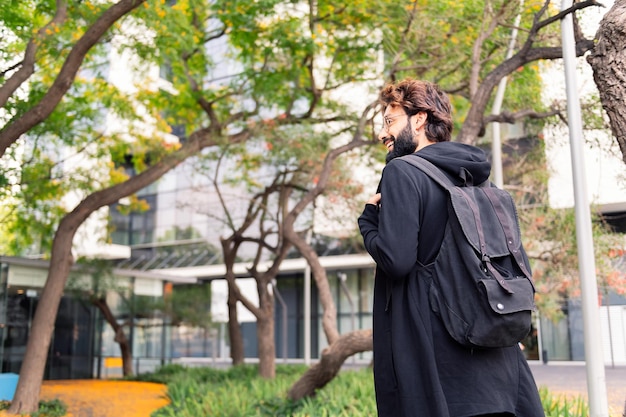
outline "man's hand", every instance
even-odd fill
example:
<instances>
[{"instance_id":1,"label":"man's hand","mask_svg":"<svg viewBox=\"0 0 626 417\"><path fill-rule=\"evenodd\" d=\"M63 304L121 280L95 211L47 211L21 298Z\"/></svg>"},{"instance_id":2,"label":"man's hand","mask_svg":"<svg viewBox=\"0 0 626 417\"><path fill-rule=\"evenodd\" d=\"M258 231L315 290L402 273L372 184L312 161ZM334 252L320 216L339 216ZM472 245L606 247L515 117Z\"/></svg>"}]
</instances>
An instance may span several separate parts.
<instances>
[{"instance_id":1,"label":"man's hand","mask_svg":"<svg viewBox=\"0 0 626 417\"><path fill-rule=\"evenodd\" d=\"M381 193L377 193L368 199L366 204L379 205L380 203L381 197Z\"/></svg>"}]
</instances>

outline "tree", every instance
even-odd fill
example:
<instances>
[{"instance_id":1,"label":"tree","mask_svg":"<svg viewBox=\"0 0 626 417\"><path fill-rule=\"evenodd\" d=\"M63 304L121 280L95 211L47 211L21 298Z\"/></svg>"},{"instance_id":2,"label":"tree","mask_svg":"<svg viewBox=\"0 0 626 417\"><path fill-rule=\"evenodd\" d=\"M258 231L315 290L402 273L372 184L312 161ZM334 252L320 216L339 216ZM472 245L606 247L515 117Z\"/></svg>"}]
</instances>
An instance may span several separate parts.
<instances>
[{"instance_id":1,"label":"tree","mask_svg":"<svg viewBox=\"0 0 626 417\"><path fill-rule=\"evenodd\" d=\"M212 217L225 224L228 231L221 239L229 293L231 355L235 364L243 363L242 344L235 308L237 302L241 302L256 317L260 376L272 378L275 373L274 314L274 296L271 288L281 265L293 246L293 239L299 239L311 228L310 215L315 199L325 193L341 193L348 199L351 189L358 190L348 172L342 170L333 163L339 156L369 143L358 133L344 146L332 149L328 146L341 131L316 132L309 127L276 126L272 123L257 130L255 136L244 145L227 147L216 163L209 164L206 175L211 177L214 189L224 213L211 213ZM324 269L320 268L315 275L325 313L324 328L330 339L337 336L335 309ZM236 260L249 260L248 272L256 280L259 304L255 304L243 294L237 285L234 264ZM233 200L233 184L239 184L241 198ZM247 209L241 210L241 200L247 201ZM247 256L242 253L247 245Z\"/></svg>"},{"instance_id":2,"label":"tree","mask_svg":"<svg viewBox=\"0 0 626 417\"><path fill-rule=\"evenodd\" d=\"M86 300L94 306L98 308L106 322L111 326L115 335L114 338L119 345L122 359L122 370L124 376L129 376L133 374L132 367L132 352L129 340L124 331L125 324L119 323L107 301L107 292L114 291L121 295L128 289L121 288L116 281L110 263L100 260L93 260L79 259L77 263L79 266L79 276L74 279L69 280L67 287L70 291L77 298ZM126 323L126 325L132 325L132 323Z\"/></svg>"},{"instance_id":3,"label":"tree","mask_svg":"<svg viewBox=\"0 0 626 417\"><path fill-rule=\"evenodd\" d=\"M516 202L525 248L532 264L536 290L535 300L541 315L557 323L563 317L563 302L568 299L580 297L580 284L579 279L575 213L573 208L552 208L548 202L548 174L545 147L538 130L543 126L539 125L529 130L528 136L507 144L505 172L507 180L506 186ZM619 248L619 237L611 234L598 213L592 212L595 257L598 277L615 291L622 292L622 288L624 276L614 263L615 248Z\"/></svg>"},{"instance_id":4,"label":"tree","mask_svg":"<svg viewBox=\"0 0 626 417\"><path fill-rule=\"evenodd\" d=\"M603 107L609 119L611 130L619 145L622 155L622 159L626 164L626 113L621 104L625 102L626 96L626 87L623 81L626 76L626 52L623 47L626 40L626 1L622 0L616 0L611 8L603 18L595 37L595 46L587 58L593 70L595 83L597 85Z\"/></svg>"},{"instance_id":5,"label":"tree","mask_svg":"<svg viewBox=\"0 0 626 417\"><path fill-rule=\"evenodd\" d=\"M545 117L555 114L558 110L529 109L523 107L528 101L521 99L519 87L514 83L524 83L531 74L530 85L537 84L537 78L532 79L532 74L536 74L536 69L524 66L543 59L556 59L561 57L561 47L545 45L550 41L550 25L559 21L563 15L596 4L592 2L578 3L568 10L543 18L549 9L550 2L546 1L542 7L535 3L529 5L522 21L527 34L516 53L510 59L503 59L507 39L502 33L503 29L509 27L518 5L511 2L494 3L485 2L482 10L473 9L471 5L457 4L455 12L463 22L482 22L476 27L470 23L462 30L451 30L458 22L453 19L449 26L442 26L449 34L441 36L441 22L436 19L419 19L421 28L414 27L418 12L424 13L428 6L413 4L412 8L402 9L396 15L392 9L387 16L401 16L388 28L403 28L403 31L385 32L387 47L386 52L393 58L386 68L387 78L393 80L410 76L435 80L450 94L461 112L455 118L463 120L457 135L457 141L475 144L489 121L513 121L523 117ZM316 390L322 387L335 376L344 360L343 354L351 350L345 350L341 339L328 338L330 345L319 363L310 368L290 389L289 396L292 400L315 394ZM508 107L520 109L516 112L487 118L485 113L495 87L503 77L511 76L514 90L518 92L518 101L508 101ZM594 45L590 40L578 39L577 53L582 54ZM449 33L470 33L465 40L465 47L469 44L471 48L457 50L456 45L464 43ZM441 11L431 2L428 16L441 16ZM307 257L306 248L299 248L315 270L315 261ZM443 62L456 49L456 59ZM548 33L540 37L542 29L545 33L547 27ZM552 43L559 45L553 37ZM528 12L537 9L534 14Z\"/></svg>"},{"instance_id":6,"label":"tree","mask_svg":"<svg viewBox=\"0 0 626 417\"><path fill-rule=\"evenodd\" d=\"M116 4L103 6L102 14L85 12L84 8L75 8L71 5L69 11L66 0L57 0L54 14L51 20L40 28L33 27L34 37L28 30L34 22L40 21L42 15L27 16L35 2L24 2L14 8L3 8L4 15L2 21L18 38L15 42L19 48L23 42L27 42L25 47L22 61L15 63L2 72L3 83L0 89L0 106L9 112L12 116L8 123L0 130L0 157L23 134L47 118L52 112L70 88L79 69L87 53L118 20L142 4L146 0L122 0ZM59 39L55 34L60 32L60 28L67 23L68 11L72 13L76 23L81 24L84 18L90 24L87 29L71 47L61 69L46 93L27 109L12 103L19 89L24 87L35 71L38 51L42 43ZM94 9L94 5L89 2L87 7Z\"/></svg>"},{"instance_id":7,"label":"tree","mask_svg":"<svg viewBox=\"0 0 626 417\"><path fill-rule=\"evenodd\" d=\"M26 95L13 94L3 107L12 118L0 133L3 152L16 150L15 141L28 129L28 138L23 139L30 147L36 169L21 171L9 178L29 173L28 181L17 181L25 201L32 201L33 213L53 213L40 224L55 232L50 248L50 272L35 318L12 412L34 411L41 381L53 321L72 261L71 248L76 229L97 210L139 191L185 160L202 152L220 152L216 147L244 143L257 135L259 126L293 127L308 126L321 132L332 123L351 134L348 141L336 144L327 152L317 185L309 187L285 218L284 236L312 265L317 283L324 292L325 275L295 228L297 216L322 193L331 171L325 171L346 148L365 141L376 143L371 132L376 111L374 96L383 81L412 76L438 81L454 98L459 120L466 114L457 140L474 143L487 121L484 114L493 90L501 78L510 75L511 91L524 91L524 81L537 72L530 64L542 59L560 59L562 50L548 29L564 15L597 4L592 1L577 3L569 10L546 17L550 2L527 4L522 25L527 37L512 58L503 60L510 20L518 9L512 2L444 2L412 3L354 1L342 6L326 1L303 4L273 0L244 3L190 1L167 6L154 1L135 9L123 39L115 48L138 55L135 71L147 75L149 64L167 69L169 83L157 90L147 77L133 93L114 88L99 74L66 88L76 72L70 64L30 78ZM52 202L72 187L53 174L62 159L50 157L47 147L38 146L38 137L44 143L64 143L111 162L107 179L80 174L79 203L68 209ZM319 364L302 377L311 381L298 395L309 395L329 381L338 370L347 351L333 324L333 305L324 303L324 329L330 344ZM59 44L66 45L67 61L76 64L71 51L81 43L71 35L90 15L95 23L100 11L141 4L123 0L115 6L80 3L75 10L82 13L77 20L68 20L57 37L50 28L51 41L39 57L43 63L52 62ZM100 131L94 124L94 103L128 122L129 132ZM510 103L511 114L492 116L491 121L515 120L528 115L540 116L541 112L521 105L533 101L519 97ZM161 130L182 126L182 145L172 144L161 135L144 132L146 124ZM356 105L341 95L374 85L373 92ZM579 37L576 48L580 55L592 48L594 42ZM388 65L380 65L380 51L390 57ZM135 172L132 178L119 167L124 164ZM433 18L416 21L422 13ZM365 331L359 340L369 340ZM30 39L29 31L19 39ZM59 14L66 3L59 2Z\"/></svg>"},{"instance_id":8,"label":"tree","mask_svg":"<svg viewBox=\"0 0 626 417\"><path fill-rule=\"evenodd\" d=\"M319 124L338 119L333 113L333 102L329 101L329 115L315 116L314 111L322 96L322 90L310 90L310 83L300 84L300 77L309 74L310 66L302 73L290 53L302 54L297 38L276 47L285 49L285 60L260 73L252 65L240 75L234 75L232 85L209 85L208 91L200 91L207 84L197 82L206 76L207 68L215 67L203 45L220 39L226 31L239 24L240 10L225 10L216 5L214 10L200 2L167 8L160 5L148 6L135 15L157 35L154 45L139 36L128 44L146 61L172 65L174 88L156 91L140 90L133 99L140 100L158 123L164 110L169 113L167 121L173 125L184 124L186 132L183 146L167 146L160 137L148 137L133 129L134 142L124 141L120 134L96 135L95 129L87 130L85 146L106 138L104 145L96 147L94 155L108 155L111 159L110 181L91 178L82 183L81 200L72 210L56 205L53 215L38 223L56 231L50 247L50 270L33 323L17 390L10 411L14 413L31 412L36 407L54 316L73 261L71 251L73 238L79 226L99 208L109 206L121 198L133 194L150 184L189 156L196 155L203 149L222 143L233 144L247 140L254 130L244 123L257 120L261 108L275 102L288 111L271 119L278 125L299 124L308 118ZM35 143L30 149L37 169L29 171L33 175L28 182L19 182L19 192L24 198L40 184L44 184L45 194L31 194L33 213L38 214L39 197L48 204L70 189L61 187L61 177L49 175L59 162L38 148ZM75 129L67 120L48 112L47 126L32 124L28 136L36 135L35 126L50 139L56 137L75 147L81 146L76 137L58 126L63 122ZM137 114L127 107L133 101L121 96L119 90L106 88L97 76L93 83L83 82L80 87L103 88L116 99L107 99L104 104L130 120L140 121ZM44 91L46 82L38 84L31 79L32 97L18 104L24 108L24 115L45 114L40 111L37 91ZM2 131L6 149L14 143L23 128L19 117ZM212 32L204 26L208 19L208 12L225 15L224 23ZM300 100L310 102L309 112L293 114L294 105ZM326 89L331 90L347 80L355 81L351 72L336 77L335 82ZM267 13L264 5L250 5L249 15L257 17ZM130 163L136 174L131 177L117 168L117 164ZM243 104L247 98L253 105L233 111L232 104L236 98ZM77 89L72 97L77 105L86 97ZM355 47L353 52L362 54L369 49L367 45ZM292 21L288 18L280 30L289 32ZM85 122L90 109L86 106L80 109ZM59 97L43 95L53 102ZM302 45L305 49L311 46L308 42ZM295 82L283 84L289 78ZM240 62L246 62L244 53ZM48 237L41 233L42 241ZM38 80L46 81L45 75ZM232 38L237 43L236 33Z\"/></svg>"},{"instance_id":9,"label":"tree","mask_svg":"<svg viewBox=\"0 0 626 417\"><path fill-rule=\"evenodd\" d=\"M201 329L205 335L213 329L214 325L210 309L210 284L173 285L169 284L164 295L163 303L157 303L151 307L158 311L162 311L171 326L175 326L180 329L187 330L191 328ZM187 349L189 349L189 338L188 336L187 341Z\"/></svg>"}]
</instances>

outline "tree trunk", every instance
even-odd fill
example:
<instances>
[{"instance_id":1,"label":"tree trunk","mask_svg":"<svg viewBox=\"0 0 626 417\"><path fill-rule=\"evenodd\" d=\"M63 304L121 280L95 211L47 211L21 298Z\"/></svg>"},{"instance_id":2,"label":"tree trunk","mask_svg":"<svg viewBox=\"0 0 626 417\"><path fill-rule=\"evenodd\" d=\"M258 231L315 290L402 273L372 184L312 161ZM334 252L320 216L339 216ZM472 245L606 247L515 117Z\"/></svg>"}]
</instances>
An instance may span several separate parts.
<instances>
[{"instance_id":1,"label":"tree trunk","mask_svg":"<svg viewBox=\"0 0 626 417\"><path fill-rule=\"evenodd\" d=\"M372 329L364 329L351 332L343 335L323 351L320 361L308 369L303 375L290 389L288 393L288 398L295 401L305 397L314 395L317 390L322 388L337 375L346 359L354 354L367 351L371 351L373 347L372 334Z\"/></svg>"},{"instance_id":2,"label":"tree trunk","mask_svg":"<svg viewBox=\"0 0 626 417\"><path fill-rule=\"evenodd\" d=\"M262 378L273 379L275 376L275 358L276 354L275 343L274 302L274 298L268 290L268 284L265 284L263 279L258 285L260 298L259 302L262 313L257 316L257 335L258 347L259 369L259 374Z\"/></svg>"},{"instance_id":3,"label":"tree trunk","mask_svg":"<svg viewBox=\"0 0 626 417\"><path fill-rule=\"evenodd\" d=\"M258 344L259 366L259 374L262 378L273 379L275 376L275 358L274 327L273 313L271 316L267 317L268 316L257 317L257 336Z\"/></svg>"},{"instance_id":4,"label":"tree trunk","mask_svg":"<svg viewBox=\"0 0 626 417\"><path fill-rule=\"evenodd\" d=\"M73 237L80 222L75 221L67 215L61 222L54 237L48 277L44 286L33 320L29 336L14 398L8 412L14 414L30 414L37 411L41 386L56 316L65 285L73 262L71 251Z\"/></svg>"},{"instance_id":5,"label":"tree trunk","mask_svg":"<svg viewBox=\"0 0 626 417\"><path fill-rule=\"evenodd\" d=\"M228 288L228 310L229 314L228 319L228 324L230 343L230 354L233 365L239 365L244 363L244 358L243 337L241 332L240 323L238 322L237 305L237 298L229 281Z\"/></svg>"},{"instance_id":6,"label":"tree trunk","mask_svg":"<svg viewBox=\"0 0 626 417\"><path fill-rule=\"evenodd\" d=\"M123 370L123 376L133 376L133 371L132 350L128 339L125 334L122 326L119 327L116 332L115 337L115 341L119 344L121 351Z\"/></svg>"},{"instance_id":7,"label":"tree trunk","mask_svg":"<svg viewBox=\"0 0 626 417\"><path fill-rule=\"evenodd\" d=\"M96 298L92 299L92 303L102 312L104 318L114 331L115 337L115 342L119 343L122 359L122 368L124 376L133 376L132 357L132 351L129 340L124 332L123 326L118 323L106 301L106 298L102 297L103 298Z\"/></svg>"},{"instance_id":8,"label":"tree trunk","mask_svg":"<svg viewBox=\"0 0 626 417\"><path fill-rule=\"evenodd\" d=\"M602 19L595 37L596 45L587 59L593 70L595 83L598 87L601 103L609 118L611 130L619 145L623 160L626 164L626 108L624 104L626 100L626 50L624 46L626 42L626 0L616 0L613 6Z\"/></svg>"}]
</instances>

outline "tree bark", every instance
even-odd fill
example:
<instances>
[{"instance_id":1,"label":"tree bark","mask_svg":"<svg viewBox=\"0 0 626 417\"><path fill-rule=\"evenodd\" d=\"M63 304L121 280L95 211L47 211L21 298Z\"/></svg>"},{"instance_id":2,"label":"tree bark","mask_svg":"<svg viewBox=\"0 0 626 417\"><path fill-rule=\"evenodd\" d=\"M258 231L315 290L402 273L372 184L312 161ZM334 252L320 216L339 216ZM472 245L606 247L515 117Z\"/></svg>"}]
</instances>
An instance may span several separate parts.
<instances>
[{"instance_id":1,"label":"tree bark","mask_svg":"<svg viewBox=\"0 0 626 417\"><path fill-rule=\"evenodd\" d=\"M595 37L596 45L592 52L586 59L593 69L594 79L599 91L601 103L609 118L611 130L618 143L622 155L622 159L626 164L626 109L624 105L626 101L626 50L624 46L626 42L626 0L616 0L613 6L602 19Z\"/></svg>"},{"instance_id":2,"label":"tree bark","mask_svg":"<svg viewBox=\"0 0 626 417\"><path fill-rule=\"evenodd\" d=\"M67 216L61 222L53 240L52 254L47 281L44 286L33 320L15 394L8 412L15 414L29 414L37 411L41 385L55 320L62 295L73 261L71 253L72 240L79 223L74 217Z\"/></svg>"},{"instance_id":3,"label":"tree bark","mask_svg":"<svg viewBox=\"0 0 626 417\"><path fill-rule=\"evenodd\" d=\"M240 243L235 239L237 232L230 237L220 239L226 270L225 278L228 286L228 296L227 300L228 312L228 325L230 344L230 354L233 365L239 365L244 363L244 352L243 337L238 319L237 304L239 300L239 293L234 272L233 271L235 261ZM214 183L219 196L219 189L216 181Z\"/></svg>"},{"instance_id":4,"label":"tree bark","mask_svg":"<svg viewBox=\"0 0 626 417\"><path fill-rule=\"evenodd\" d=\"M132 357L132 350L128 339L124 331L123 326L119 324L112 312L106 300L103 296L102 298L96 298L92 299L92 303L102 312L104 318L114 331L115 336L114 340L119 344L122 358L122 368L124 376L133 376Z\"/></svg>"},{"instance_id":5,"label":"tree bark","mask_svg":"<svg viewBox=\"0 0 626 417\"><path fill-rule=\"evenodd\" d=\"M373 347L372 334L372 329L364 329L355 331L342 335L332 344L327 347L322 353L320 361L309 368L303 375L290 389L288 393L288 398L295 401L308 396L313 396L317 390L322 388L337 375L346 359L355 354L360 352L371 351Z\"/></svg>"},{"instance_id":6,"label":"tree bark","mask_svg":"<svg viewBox=\"0 0 626 417\"><path fill-rule=\"evenodd\" d=\"M227 300L229 316L228 317L228 324L230 343L230 354L233 365L239 365L244 363L244 358L243 337L238 319L237 306L238 299L237 298L230 282L228 284L228 302Z\"/></svg>"},{"instance_id":7,"label":"tree bark","mask_svg":"<svg viewBox=\"0 0 626 417\"><path fill-rule=\"evenodd\" d=\"M259 290L260 300L260 308L263 313L257 316L257 333L258 347L259 369L259 374L262 378L271 379L275 378L275 358L276 354L275 343L274 302L274 298L267 288L268 284L261 283L258 285L266 288Z\"/></svg>"}]
</instances>

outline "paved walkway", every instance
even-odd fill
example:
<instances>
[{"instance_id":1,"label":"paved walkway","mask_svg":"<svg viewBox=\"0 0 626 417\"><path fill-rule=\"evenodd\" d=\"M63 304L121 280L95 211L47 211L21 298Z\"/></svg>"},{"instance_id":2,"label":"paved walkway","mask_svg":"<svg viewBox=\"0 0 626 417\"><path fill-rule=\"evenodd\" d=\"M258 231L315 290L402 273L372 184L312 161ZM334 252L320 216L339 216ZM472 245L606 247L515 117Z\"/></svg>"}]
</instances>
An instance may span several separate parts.
<instances>
[{"instance_id":1,"label":"paved walkway","mask_svg":"<svg viewBox=\"0 0 626 417\"><path fill-rule=\"evenodd\" d=\"M537 384L539 387L544 386L548 387L553 393L561 393L566 395L575 397L581 394L586 400L588 396L587 385L587 377L585 364L582 362L558 362L545 364L531 361L529 363ZM626 366L619 366L611 367L609 366L605 368L605 377L610 417L622 417L626 406Z\"/></svg>"}]
</instances>

